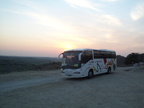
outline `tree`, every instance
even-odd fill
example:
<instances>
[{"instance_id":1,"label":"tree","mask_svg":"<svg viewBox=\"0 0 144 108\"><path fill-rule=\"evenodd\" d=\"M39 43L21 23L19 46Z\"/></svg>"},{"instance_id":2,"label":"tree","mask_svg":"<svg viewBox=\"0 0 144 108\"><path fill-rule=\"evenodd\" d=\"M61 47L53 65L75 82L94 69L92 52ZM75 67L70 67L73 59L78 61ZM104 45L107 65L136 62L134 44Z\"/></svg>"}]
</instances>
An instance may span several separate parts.
<instances>
[{"instance_id":1,"label":"tree","mask_svg":"<svg viewBox=\"0 0 144 108\"><path fill-rule=\"evenodd\" d=\"M144 53L143 53L141 54L140 55L140 62L144 62Z\"/></svg>"},{"instance_id":2,"label":"tree","mask_svg":"<svg viewBox=\"0 0 144 108\"><path fill-rule=\"evenodd\" d=\"M138 53L132 53L128 55L125 60L125 64L130 65L130 64L139 63L141 58L140 59L140 54Z\"/></svg>"}]
</instances>

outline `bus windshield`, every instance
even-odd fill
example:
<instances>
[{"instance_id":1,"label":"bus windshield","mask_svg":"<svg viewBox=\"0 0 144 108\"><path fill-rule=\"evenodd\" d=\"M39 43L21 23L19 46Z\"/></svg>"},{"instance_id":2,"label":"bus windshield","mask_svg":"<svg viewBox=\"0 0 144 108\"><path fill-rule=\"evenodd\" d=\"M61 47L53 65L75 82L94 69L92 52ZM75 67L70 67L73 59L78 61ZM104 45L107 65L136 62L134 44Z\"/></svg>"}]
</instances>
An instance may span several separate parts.
<instances>
[{"instance_id":1,"label":"bus windshield","mask_svg":"<svg viewBox=\"0 0 144 108\"><path fill-rule=\"evenodd\" d=\"M66 68L71 69L75 69L80 68L80 62L78 58L80 53L82 52L80 51L67 51L63 53L62 66L63 69L68 69Z\"/></svg>"}]
</instances>

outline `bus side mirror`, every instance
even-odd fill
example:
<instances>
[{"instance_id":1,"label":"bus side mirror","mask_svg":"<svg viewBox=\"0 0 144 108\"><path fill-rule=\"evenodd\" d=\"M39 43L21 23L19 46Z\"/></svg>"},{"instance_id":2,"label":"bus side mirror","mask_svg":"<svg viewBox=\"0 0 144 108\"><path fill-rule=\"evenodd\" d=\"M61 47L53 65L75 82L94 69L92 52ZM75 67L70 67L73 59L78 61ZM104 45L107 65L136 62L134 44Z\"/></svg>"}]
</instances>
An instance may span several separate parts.
<instances>
[{"instance_id":1,"label":"bus side mirror","mask_svg":"<svg viewBox=\"0 0 144 108\"><path fill-rule=\"evenodd\" d=\"M58 59L60 60L62 55L64 54L62 52L60 55L59 53Z\"/></svg>"}]
</instances>

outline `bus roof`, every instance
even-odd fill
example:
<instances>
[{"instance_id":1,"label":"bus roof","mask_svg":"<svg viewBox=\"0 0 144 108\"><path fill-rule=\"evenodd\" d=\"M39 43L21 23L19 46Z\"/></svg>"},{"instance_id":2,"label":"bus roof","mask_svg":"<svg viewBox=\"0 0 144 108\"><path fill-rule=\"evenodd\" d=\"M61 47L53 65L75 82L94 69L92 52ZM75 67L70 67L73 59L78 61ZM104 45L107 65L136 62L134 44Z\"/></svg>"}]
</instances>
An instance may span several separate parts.
<instances>
[{"instance_id":1,"label":"bus roof","mask_svg":"<svg viewBox=\"0 0 144 108\"><path fill-rule=\"evenodd\" d=\"M115 52L114 50L103 49L99 49L97 50L104 51Z\"/></svg>"},{"instance_id":2,"label":"bus roof","mask_svg":"<svg viewBox=\"0 0 144 108\"><path fill-rule=\"evenodd\" d=\"M63 52L72 51L80 51L93 50L104 51L115 52L114 50L101 49L93 49L86 48L82 49L73 49L65 51Z\"/></svg>"}]
</instances>

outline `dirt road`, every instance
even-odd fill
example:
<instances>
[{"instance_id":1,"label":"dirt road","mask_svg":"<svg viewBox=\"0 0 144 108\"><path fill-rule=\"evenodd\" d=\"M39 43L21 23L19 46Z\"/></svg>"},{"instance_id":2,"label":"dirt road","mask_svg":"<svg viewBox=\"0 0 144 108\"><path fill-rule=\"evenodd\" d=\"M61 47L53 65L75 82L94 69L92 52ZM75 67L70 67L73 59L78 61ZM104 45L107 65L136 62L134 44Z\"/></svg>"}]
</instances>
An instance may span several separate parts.
<instances>
[{"instance_id":1,"label":"dirt road","mask_svg":"<svg viewBox=\"0 0 144 108\"><path fill-rule=\"evenodd\" d=\"M118 68L116 72L114 72L111 74L105 74L96 76L91 79L84 78L78 79L70 79L62 78L60 75L60 70L51 71L31 72L33 71L27 72L20 72L0 75L0 108L143 108L144 104L144 71L137 71L130 68Z\"/></svg>"}]
</instances>

